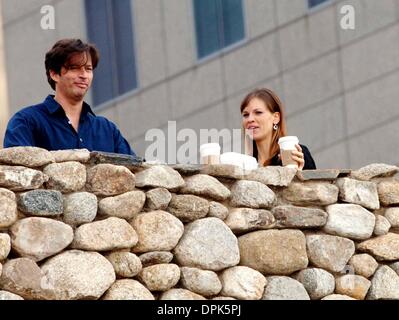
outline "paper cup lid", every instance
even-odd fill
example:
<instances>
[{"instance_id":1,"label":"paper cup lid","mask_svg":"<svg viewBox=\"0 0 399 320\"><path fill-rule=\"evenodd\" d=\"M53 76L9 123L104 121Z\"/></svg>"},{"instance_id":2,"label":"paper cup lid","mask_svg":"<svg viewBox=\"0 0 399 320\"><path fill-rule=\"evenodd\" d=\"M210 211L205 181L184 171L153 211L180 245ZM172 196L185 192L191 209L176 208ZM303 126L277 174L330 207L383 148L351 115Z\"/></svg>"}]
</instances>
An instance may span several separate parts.
<instances>
[{"instance_id":1,"label":"paper cup lid","mask_svg":"<svg viewBox=\"0 0 399 320\"><path fill-rule=\"evenodd\" d=\"M217 143L208 143L200 146L200 152L201 154L206 153L213 152L220 153L221 148L219 144Z\"/></svg>"},{"instance_id":2,"label":"paper cup lid","mask_svg":"<svg viewBox=\"0 0 399 320\"><path fill-rule=\"evenodd\" d=\"M295 144L298 144L299 142L299 140L297 136L285 136L287 137L283 137L279 138L278 143L280 144L288 142L295 142Z\"/></svg>"}]
</instances>

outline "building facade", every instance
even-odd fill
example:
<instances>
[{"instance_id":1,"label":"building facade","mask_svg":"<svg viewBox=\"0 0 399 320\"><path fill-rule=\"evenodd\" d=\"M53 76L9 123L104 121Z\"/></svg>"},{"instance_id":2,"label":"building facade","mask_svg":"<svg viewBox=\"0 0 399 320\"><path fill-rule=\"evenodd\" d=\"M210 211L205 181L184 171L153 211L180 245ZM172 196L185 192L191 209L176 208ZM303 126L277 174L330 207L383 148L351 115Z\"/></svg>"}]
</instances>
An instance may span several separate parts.
<instances>
[{"instance_id":1,"label":"building facade","mask_svg":"<svg viewBox=\"0 0 399 320\"><path fill-rule=\"evenodd\" d=\"M138 154L144 156L154 144L156 134L149 134L148 130L158 128L164 133L159 142L165 141L165 151L154 155L169 163L196 160L189 154L176 159L176 151L185 144L190 135L200 146L200 131L213 129L224 137L221 142L224 151L229 151L238 144L231 129L240 129L241 117L239 110L240 102L248 92L257 87L269 87L280 96L285 105L289 134L298 136L301 142L309 147L319 168L355 168L374 162L398 164L399 134L399 89L399 0L117 0L1 0L2 4L5 61L8 87L8 103L10 116L24 106L40 102L50 91L44 72L44 54L59 38L78 37L94 42L101 51L102 59L95 75L96 81L87 99L94 107L95 112L115 122ZM344 29L343 24L350 15L341 8L349 4L354 10L354 29Z\"/></svg>"}]
</instances>

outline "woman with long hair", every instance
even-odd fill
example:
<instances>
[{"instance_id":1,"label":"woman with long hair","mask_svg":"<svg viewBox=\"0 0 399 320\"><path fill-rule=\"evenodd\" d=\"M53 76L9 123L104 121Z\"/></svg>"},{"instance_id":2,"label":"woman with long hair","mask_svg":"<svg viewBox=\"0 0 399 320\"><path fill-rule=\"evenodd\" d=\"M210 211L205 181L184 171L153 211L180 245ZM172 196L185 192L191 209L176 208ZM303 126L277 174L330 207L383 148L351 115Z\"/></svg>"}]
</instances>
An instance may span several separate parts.
<instances>
[{"instance_id":1,"label":"woman with long hair","mask_svg":"<svg viewBox=\"0 0 399 320\"><path fill-rule=\"evenodd\" d=\"M259 166L282 165L278 140L287 135L286 123L283 105L277 95L272 91L263 87L262 89L257 89L249 93L244 99L241 104L242 124L244 132L245 142L245 153L253 156L258 159ZM298 170L307 169L316 169L315 163L307 147L306 146L297 144L296 149L291 152L291 157L298 165Z\"/></svg>"}]
</instances>

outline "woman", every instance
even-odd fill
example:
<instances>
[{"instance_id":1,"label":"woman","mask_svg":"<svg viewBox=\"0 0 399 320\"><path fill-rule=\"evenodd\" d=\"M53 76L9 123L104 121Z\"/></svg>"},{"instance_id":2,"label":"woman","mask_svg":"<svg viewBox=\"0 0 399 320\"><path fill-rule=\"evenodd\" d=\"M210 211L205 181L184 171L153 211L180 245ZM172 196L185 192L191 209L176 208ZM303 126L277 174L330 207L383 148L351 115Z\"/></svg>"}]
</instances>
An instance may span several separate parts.
<instances>
[{"instance_id":1,"label":"woman","mask_svg":"<svg viewBox=\"0 0 399 320\"><path fill-rule=\"evenodd\" d=\"M280 149L278 143L279 138L286 136L286 125L282 103L276 94L268 89L256 89L245 97L241 105L242 123L245 134L246 154L251 154L258 159L259 166L282 165L280 157ZM298 170L307 169L316 169L315 163L306 145L296 145L297 150L292 151L292 158L298 165Z\"/></svg>"}]
</instances>

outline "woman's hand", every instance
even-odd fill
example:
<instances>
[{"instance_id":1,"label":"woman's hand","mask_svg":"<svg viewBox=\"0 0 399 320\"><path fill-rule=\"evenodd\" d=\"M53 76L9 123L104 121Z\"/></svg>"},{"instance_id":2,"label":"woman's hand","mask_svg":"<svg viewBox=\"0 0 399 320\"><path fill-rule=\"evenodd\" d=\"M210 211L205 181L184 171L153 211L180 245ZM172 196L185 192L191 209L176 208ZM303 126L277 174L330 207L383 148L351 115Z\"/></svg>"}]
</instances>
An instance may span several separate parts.
<instances>
[{"instance_id":1,"label":"woman's hand","mask_svg":"<svg viewBox=\"0 0 399 320\"><path fill-rule=\"evenodd\" d=\"M305 162L304 159L304 155L302 151L302 149L298 143L296 146L296 149L298 150L294 150L291 152L292 158L293 160L297 162L298 166L298 170L302 170L304 166Z\"/></svg>"}]
</instances>

